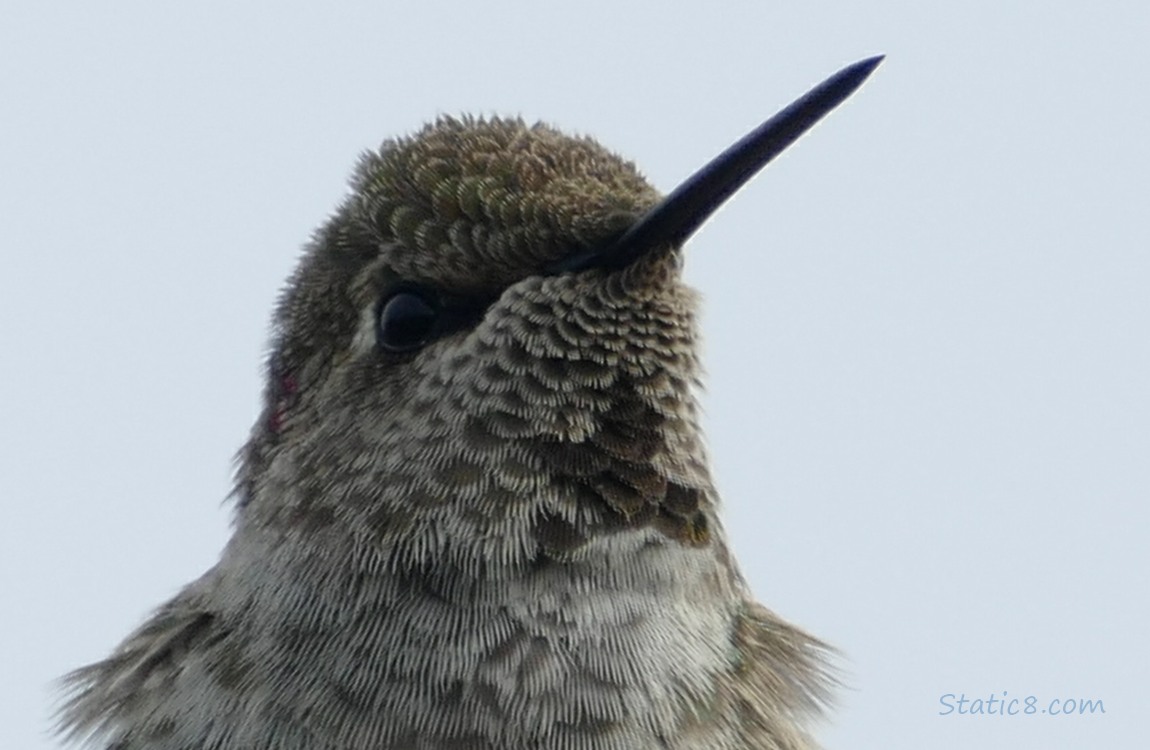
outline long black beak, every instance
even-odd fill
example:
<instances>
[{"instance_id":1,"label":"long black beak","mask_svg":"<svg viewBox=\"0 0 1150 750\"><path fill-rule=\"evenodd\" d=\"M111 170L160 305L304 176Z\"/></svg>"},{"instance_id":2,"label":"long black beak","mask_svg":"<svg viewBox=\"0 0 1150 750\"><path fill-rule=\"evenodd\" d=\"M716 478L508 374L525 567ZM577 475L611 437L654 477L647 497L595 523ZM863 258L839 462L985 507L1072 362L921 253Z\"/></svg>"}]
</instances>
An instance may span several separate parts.
<instances>
[{"instance_id":1,"label":"long black beak","mask_svg":"<svg viewBox=\"0 0 1150 750\"><path fill-rule=\"evenodd\" d=\"M596 268L611 270L621 269L654 248L681 245L730 197L774 158L859 88L885 57L876 56L853 64L839 71L749 133L691 176L612 244L562 259L549 269L554 274Z\"/></svg>"}]
</instances>

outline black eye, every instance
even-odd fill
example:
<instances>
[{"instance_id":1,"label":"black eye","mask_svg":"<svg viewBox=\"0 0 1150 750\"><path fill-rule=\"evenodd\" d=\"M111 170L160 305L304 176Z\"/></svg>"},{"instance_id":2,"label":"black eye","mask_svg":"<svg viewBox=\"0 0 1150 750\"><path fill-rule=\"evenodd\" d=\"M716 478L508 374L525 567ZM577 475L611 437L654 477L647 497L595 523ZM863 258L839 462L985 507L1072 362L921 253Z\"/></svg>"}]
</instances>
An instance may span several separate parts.
<instances>
[{"instance_id":1,"label":"black eye","mask_svg":"<svg viewBox=\"0 0 1150 750\"><path fill-rule=\"evenodd\" d=\"M440 313L439 302L432 296L419 290L398 290L384 301L379 312L377 322L377 343L385 350L398 353L411 351L420 347L429 341L433 336Z\"/></svg>"}]
</instances>

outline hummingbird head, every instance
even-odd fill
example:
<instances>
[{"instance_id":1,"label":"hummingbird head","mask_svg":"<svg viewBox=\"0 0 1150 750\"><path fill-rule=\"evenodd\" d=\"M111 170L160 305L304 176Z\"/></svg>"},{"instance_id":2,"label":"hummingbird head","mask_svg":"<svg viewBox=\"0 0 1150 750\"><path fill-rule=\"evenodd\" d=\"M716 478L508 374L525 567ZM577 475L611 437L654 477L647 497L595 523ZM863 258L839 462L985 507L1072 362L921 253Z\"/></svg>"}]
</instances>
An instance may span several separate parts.
<instances>
[{"instance_id":1,"label":"hummingbird head","mask_svg":"<svg viewBox=\"0 0 1150 750\"><path fill-rule=\"evenodd\" d=\"M574 551L599 529L656 525L666 533L699 544L708 533L700 495L708 489L689 390L698 373L694 328L695 294L680 282L679 243L667 241L618 268L607 262L569 271L563 265L609 247L659 204L660 196L630 164L593 141L517 120L442 118L410 138L393 140L362 157L346 201L310 244L276 311L265 413L256 426L241 472L241 513L279 529L315 532L343 529L401 557L400 567L441 564L445 554L460 553L458 564L472 566L476 558L523 562Z\"/></svg>"},{"instance_id":2,"label":"hummingbird head","mask_svg":"<svg viewBox=\"0 0 1150 750\"><path fill-rule=\"evenodd\" d=\"M241 519L289 533L353 535L403 569L441 566L448 557L467 570L492 559L516 565L580 556L589 540L620 529L641 530L636 543L706 544L717 521L691 391L699 376L695 326L696 295L680 281L680 248L726 198L864 81L880 57L847 68L752 132L663 199L630 164L593 141L517 120L442 118L410 138L394 140L362 157L347 200L311 242L276 311L265 410L242 457L239 488Z\"/></svg>"}]
</instances>

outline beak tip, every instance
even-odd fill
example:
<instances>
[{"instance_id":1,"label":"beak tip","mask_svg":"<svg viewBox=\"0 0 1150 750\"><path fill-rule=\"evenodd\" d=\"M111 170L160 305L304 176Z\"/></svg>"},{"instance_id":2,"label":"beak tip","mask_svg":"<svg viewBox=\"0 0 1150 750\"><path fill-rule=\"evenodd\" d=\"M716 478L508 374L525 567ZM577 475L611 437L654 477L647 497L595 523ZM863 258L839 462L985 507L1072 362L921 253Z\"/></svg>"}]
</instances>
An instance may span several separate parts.
<instances>
[{"instance_id":1,"label":"beak tip","mask_svg":"<svg viewBox=\"0 0 1150 750\"><path fill-rule=\"evenodd\" d=\"M847 68L844 72L851 78L855 80L860 84L885 60L886 54L879 54L862 60Z\"/></svg>"}]
</instances>

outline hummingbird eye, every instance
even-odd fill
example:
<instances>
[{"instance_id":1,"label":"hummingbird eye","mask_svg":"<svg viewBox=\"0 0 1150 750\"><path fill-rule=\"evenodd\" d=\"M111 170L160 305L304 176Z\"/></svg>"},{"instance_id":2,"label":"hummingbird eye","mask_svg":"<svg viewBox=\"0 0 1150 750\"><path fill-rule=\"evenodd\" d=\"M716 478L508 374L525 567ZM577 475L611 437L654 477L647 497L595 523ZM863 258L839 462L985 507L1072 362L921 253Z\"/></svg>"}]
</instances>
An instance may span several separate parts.
<instances>
[{"instance_id":1,"label":"hummingbird eye","mask_svg":"<svg viewBox=\"0 0 1150 750\"><path fill-rule=\"evenodd\" d=\"M421 290L408 288L395 291L381 303L377 319L376 341L382 349L394 353L409 352L419 348L434 338L441 310L438 298Z\"/></svg>"}]
</instances>

